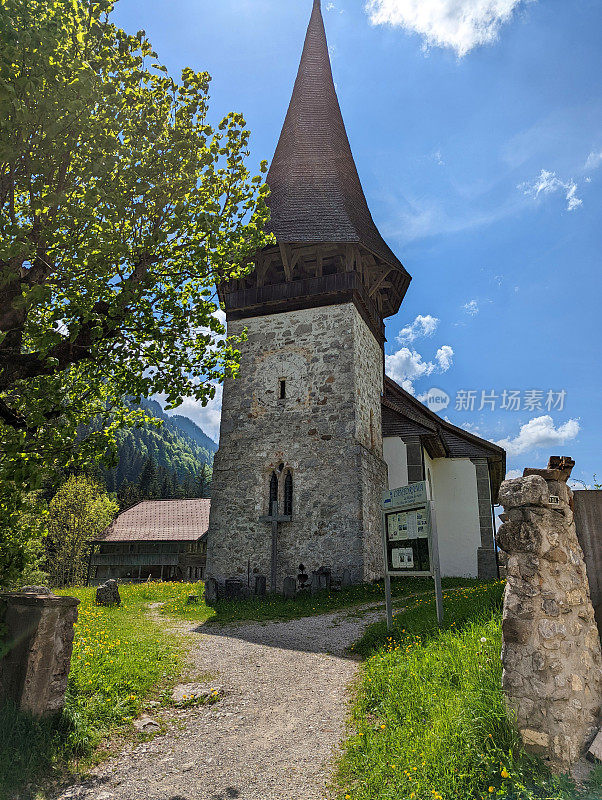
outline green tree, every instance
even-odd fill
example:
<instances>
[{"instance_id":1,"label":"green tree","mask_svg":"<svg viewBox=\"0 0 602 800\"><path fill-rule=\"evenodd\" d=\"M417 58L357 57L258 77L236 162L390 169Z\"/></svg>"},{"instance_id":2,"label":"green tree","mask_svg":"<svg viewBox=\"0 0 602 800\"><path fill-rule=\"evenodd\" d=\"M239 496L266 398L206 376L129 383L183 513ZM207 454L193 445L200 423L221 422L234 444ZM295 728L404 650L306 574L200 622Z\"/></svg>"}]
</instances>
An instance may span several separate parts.
<instances>
[{"instance_id":1,"label":"green tree","mask_svg":"<svg viewBox=\"0 0 602 800\"><path fill-rule=\"evenodd\" d=\"M154 460L149 456L146 461L138 482L138 489L140 496L146 499L151 499L157 496L158 479L157 466Z\"/></svg>"},{"instance_id":2,"label":"green tree","mask_svg":"<svg viewBox=\"0 0 602 800\"><path fill-rule=\"evenodd\" d=\"M209 496L212 477L212 470L210 466L206 464L204 464L196 478L195 483L195 493L197 498L205 498Z\"/></svg>"},{"instance_id":3,"label":"green tree","mask_svg":"<svg viewBox=\"0 0 602 800\"><path fill-rule=\"evenodd\" d=\"M58 587L83 584L86 576L87 561L91 543L110 523L118 511L118 505L101 486L86 476L71 476L59 490L49 504L48 535L49 565L51 584Z\"/></svg>"},{"instance_id":4,"label":"green tree","mask_svg":"<svg viewBox=\"0 0 602 800\"><path fill-rule=\"evenodd\" d=\"M242 276L252 268L252 255L269 241L262 231L267 215L263 177L252 177L246 165L250 133L241 114L230 113L215 127L208 123L209 74L183 70L180 82L169 76L142 30L131 36L111 23L112 1L103 0L0 0L0 476L27 487L42 470L57 466L75 469L103 448L119 426L138 417L121 400L164 394L171 410L187 395L205 403L214 395L216 382L237 371L238 341L227 337L218 317L214 284ZM105 415L106 424L78 439L77 431L96 414Z\"/></svg>"},{"instance_id":5,"label":"green tree","mask_svg":"<svg viewBox=\"0 0 602 800\"><path fill-rule=\"evenodd\" d=\"M19 588L25 584L38 585L45 583L48 576L40 569L45 558L44 537L47 531L47 505L39 491L24 495L15 488L8 486L0 495L0 587L11 589Z\"/></svg>"},{"instance_id":6,"label":"green tree","mask_svg":"<svg viewBox=\"0 0 602 800\"><path fill-rule=\"evenodd\" d=\"M127 479L123 483L119 492L120 509L123 510L130 508L140 502L141 498L140 493L137 486L132 485Z\"/></svg>"}]
</instances>

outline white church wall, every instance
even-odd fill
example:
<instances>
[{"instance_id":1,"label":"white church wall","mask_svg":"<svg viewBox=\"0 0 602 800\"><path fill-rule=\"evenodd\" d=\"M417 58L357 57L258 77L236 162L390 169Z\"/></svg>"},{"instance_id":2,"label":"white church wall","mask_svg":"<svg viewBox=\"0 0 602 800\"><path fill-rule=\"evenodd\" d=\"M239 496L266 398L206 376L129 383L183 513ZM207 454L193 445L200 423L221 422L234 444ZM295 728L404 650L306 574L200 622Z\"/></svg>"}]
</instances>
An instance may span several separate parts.
<instances>
[{"instance_id":1,"label":"white church wall","mask_svg":"<svg viewBox=\"0 0 602 800\"><path fill-rule=\"evenodd\" d=\"M407 448L401 437L385 437L383 440L383 456L388 468L388 489L394 489L408 485Z\"/></svg>"},{"instance_id":2,"label":"white church wall","mask_svg":"<svg viewBox=\"0 0 602 800\"><path fill-rule=\"evenodd\" d=\"M478 573L477 552L480 545L480 532L476 472L475 465L468 459L452 459L442 458L433 460L425 453L425 471L426 479L431 481L433 498L436 504L441 570L443 576L466 577L477 577Z\"/></svg>"}]
</instances>

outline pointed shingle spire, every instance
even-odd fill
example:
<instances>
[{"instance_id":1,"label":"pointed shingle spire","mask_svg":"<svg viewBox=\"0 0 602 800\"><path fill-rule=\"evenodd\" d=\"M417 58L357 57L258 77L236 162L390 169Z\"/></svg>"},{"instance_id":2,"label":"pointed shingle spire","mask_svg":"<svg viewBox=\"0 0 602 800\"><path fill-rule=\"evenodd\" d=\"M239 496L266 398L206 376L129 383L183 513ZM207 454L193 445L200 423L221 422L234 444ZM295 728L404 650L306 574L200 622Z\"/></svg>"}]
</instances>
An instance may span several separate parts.
<instances>
[{"instance_id":1,"label":"pointed shingle spire","mask_svg":"<svg viewBox=\"0 0 602 800\"><path fill-rule=\"evenodd\" d=\"M272 217L270 226L279 243L361 243L379 259L406 276L409 285L410 277L382 238L371 216L352 155L334 84L320 0L315 0L292 97L267 181L271 189L270 204Z\"/></svg>"}]
</instances>

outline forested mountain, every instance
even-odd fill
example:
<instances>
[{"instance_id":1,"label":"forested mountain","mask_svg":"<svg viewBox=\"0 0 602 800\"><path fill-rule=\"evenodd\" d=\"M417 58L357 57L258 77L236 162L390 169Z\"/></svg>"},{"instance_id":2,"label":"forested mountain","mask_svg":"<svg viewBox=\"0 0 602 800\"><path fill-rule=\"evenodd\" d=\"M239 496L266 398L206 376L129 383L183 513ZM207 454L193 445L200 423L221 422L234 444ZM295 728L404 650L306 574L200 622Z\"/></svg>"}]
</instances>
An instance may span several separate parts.
<instances>
[{"instance_id":1,"label":"forested mountain","mask_svg":"<svg viewBox=\"0 0 602 800\"><path fill-rule=\"evenodd\" d=\"M211 480L213 457L218 446L193 421L178 415L169 418L156 401L146 400L139 404L147 414L163 421L163 425L159 427L151 425L119 431L117 435L118 449L118 464L113 469L103 468L101 476L109 491L118 493L123 507L143 499L160 499L208 496Z\"/></svg>"}]
</instances>

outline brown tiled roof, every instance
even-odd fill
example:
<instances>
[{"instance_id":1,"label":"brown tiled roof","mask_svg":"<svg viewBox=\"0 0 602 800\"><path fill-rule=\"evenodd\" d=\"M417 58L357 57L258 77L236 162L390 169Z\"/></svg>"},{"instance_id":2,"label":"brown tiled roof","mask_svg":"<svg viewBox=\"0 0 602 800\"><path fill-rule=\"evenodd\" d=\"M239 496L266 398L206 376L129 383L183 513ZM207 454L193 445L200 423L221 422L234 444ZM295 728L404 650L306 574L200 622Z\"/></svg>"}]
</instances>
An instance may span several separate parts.
<instances>
[{"instance_id":1,"label":"brown tiled roof","mask_svg":"<svg viewBox=\"0 0 602 800\"><path fill-rule=\"evenodd\" d=\"M391 266L407 274L402 265L382 238L372 218L361 184L351 150L334 85L324 25L319 0L315 1L291 101L267 180L270 187L271 228L279 243L360 243Z\"/></svg>"},{"instance_id":2,"label":"brown tiled roof","mask_svg":"<svg viewBox=\"0 0 602 800\"><path fill-rule=\"evenodd\" d=\"M196 541L208 531L209 523L210 499L195 499L193 500L174 500L144 501L121 513L96 541L110 542L129 541Z\"/></svg>"}]
</instances>

